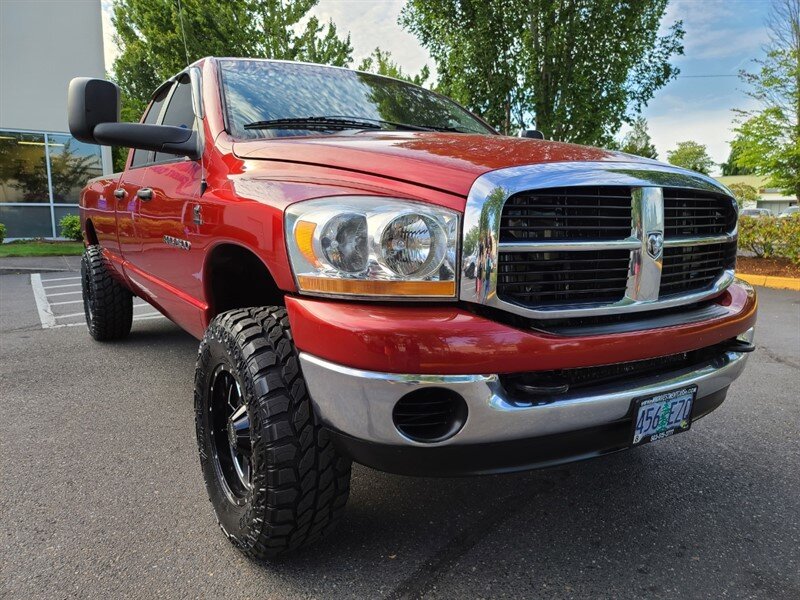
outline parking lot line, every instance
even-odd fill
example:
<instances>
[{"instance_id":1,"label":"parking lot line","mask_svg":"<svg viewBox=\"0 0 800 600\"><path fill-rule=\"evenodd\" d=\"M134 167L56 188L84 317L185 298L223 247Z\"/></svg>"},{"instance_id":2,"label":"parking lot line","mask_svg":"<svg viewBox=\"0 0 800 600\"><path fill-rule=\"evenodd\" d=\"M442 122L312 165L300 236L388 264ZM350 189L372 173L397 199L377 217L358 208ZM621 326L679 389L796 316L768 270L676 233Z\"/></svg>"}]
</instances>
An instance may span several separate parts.
<instances>
[{"instance_id":1,"label":"parking lot line","mask_svg":"<svg viewBox=\"0 0 800 600\"><path fill-rule=\"evenodd\" d=\"M41 277L39 273L35 273L31 275L31 284L41 324L43 328L50 328L56 325L55 318L48 302L47 295L41 281Z\"/></svg>"},{"instance_id":2,"label":"parking lot line","mask_svg":"<svg viewBox=\"0 0 800 600\"><path fill-rule=\"evenodd\" d=\"M55 319L69 318L74 317L80 316L84 316L85 313L82 310L82 312L63 315L55 315Z\"/></svg>"},{"instance_id":3,"label":"parking lot line","mask_svg":"<svg viewBox=\"0 0 800 600\"><path fill-rule=\"evenodd\" d=\"M81 283L72 283L70 284L61 284L53 286L43 286L45 290L60 288L71 287L81 286Z\"/></svg>"},{"instance_id":4,"label":"parking lot line","mask_svg":"<svg viewBox=\"0 0 800 600\"><path fill-rule=\"evenodd\" d=\"M42 285L50 281L61 281L80 280L80 277L61 277L48 280L42 278L40 273L33 273L30 278L38 313L42 328L57 328L77 326L85 324L83 311L63 314L56 314L53 307L64 306L69 310L70 305L82 305L83 299L77 296L82 294L82 289L59 291L48 291L52 290L61 290L65 288L78 288L82 283L60 283L56 285ZM133 306L134 311L133 321L167 318L159 312L154 311L152 305L136 297ZM63 300L50 303L53 298L68 297ZM78 306L74 306L73 310L78 309Z\"/></svg>"}]
</instances>

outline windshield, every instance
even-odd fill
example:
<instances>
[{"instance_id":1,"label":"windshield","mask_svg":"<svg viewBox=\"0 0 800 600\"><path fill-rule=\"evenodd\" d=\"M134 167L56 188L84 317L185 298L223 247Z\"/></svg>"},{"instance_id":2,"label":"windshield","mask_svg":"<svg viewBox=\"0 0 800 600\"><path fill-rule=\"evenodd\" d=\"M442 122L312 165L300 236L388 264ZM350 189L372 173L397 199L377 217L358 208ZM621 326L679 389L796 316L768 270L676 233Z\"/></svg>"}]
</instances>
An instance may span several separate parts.
<instances>
[{"instance_id":1,"label":"windshield","mask_svg":"<svg viewBox=\"0 0 800 600\"><path fill-rule=\"evenodd\" d=\"M320 117L333 117L353 121L362 120L386 129L414 128L488 134L495 133L456 103L423 88L390 78L338 68L317 65L242 59L220 59L221 78L230 133L236 138L260 138L302 135L320 135L319 123L307 129L302 124L292 123L276 127L274 123L263 127L257 125L278 119L304 119ZM354 123L353 129L363 128Z\"/></svg>"}]
</instances>

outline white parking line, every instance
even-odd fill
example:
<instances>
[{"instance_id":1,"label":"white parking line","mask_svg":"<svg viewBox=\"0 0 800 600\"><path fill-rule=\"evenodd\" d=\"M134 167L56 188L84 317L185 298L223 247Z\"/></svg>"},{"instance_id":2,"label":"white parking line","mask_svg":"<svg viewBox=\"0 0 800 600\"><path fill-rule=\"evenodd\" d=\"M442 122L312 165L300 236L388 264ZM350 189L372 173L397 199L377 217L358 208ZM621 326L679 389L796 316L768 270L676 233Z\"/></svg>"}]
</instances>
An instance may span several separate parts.
<instances>
[{"instance_id":1,"label":"white parking line","mask_svg":"<svg viewBox=\"0 0 800 600\"><path fill-rule=\"evenodd\" d=\"M52 307L82 304L82 298L74 299L68 299L51 303L50 299L56 297L81 295L82 290L47 292L53 290L81 286L80 282L46 286L42 284L52 281L61 281L80 280L80 277L66 277L43 280L40 273L33 273L31 277L31 284L42 328L58 328L78 326L85 324L83 311L64 314L55 314ZM137 297L133 305L134 312L133 321L160 319L165 319L164 315L156 311L144 312L140 309L148 310L154 308ZM74 320L68 323L62 321Z\"/></svg>"},{"instance_id":2,"label":"white parking line","mask_svg":"<svg viewBox=\"0 0 800 600\"><path fill-rule=\"evenodd\" d=\"M63 315L55 315L56 320L57 319L68 318L80 316L84 316L84 312L78 312L80 313L75 313Z\"/></svg>"},{"instance_id":3,"label":"white parking line","mask_svg":"<svg viewBox=\"0 0 800 600\"><path fill-rule=\"evenodd\" d=\"M45 290L61 288L72 287L76 287L81 286L81 283L73 283L69 284L61 284L53 286L44 286Z\"/></svg>"},{"instance_id":4,"label":"white parking line","mask_svg":"<svg viewBox=\"0 0 800 600\"><path fill-rule=\"evenodd\" d=\"M40 273L35 273L31 275L31 283L40 320L43 328L50 328L55 326L56 322L50 306L48 302L46 293L42 284Z\"/></svg>"}]
</instances>

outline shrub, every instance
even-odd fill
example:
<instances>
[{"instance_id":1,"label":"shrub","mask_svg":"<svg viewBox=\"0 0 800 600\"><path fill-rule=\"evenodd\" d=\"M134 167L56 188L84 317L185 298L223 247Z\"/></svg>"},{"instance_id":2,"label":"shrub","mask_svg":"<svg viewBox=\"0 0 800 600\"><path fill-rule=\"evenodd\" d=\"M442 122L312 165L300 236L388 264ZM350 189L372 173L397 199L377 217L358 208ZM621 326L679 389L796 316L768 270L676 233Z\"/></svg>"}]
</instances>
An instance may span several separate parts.
<instances>
[{"instance_id":1,"label":"shrub","mask_svg":"<svg viewBox=\"0 0 800 600\"><path fill-rule=\"evenodd\" d=\"M61 232L61 236L65 238L77 241L82 241L83 237L81 229L80 217L76 215L66 215L60 219L59 224Z\"/></svg>"},{"instance_id":2,"label":"shrub","mask_svg":"<svg viewBox=\"0 0 800 600\"><path fill-rule=\"evenodd\" d=\"M767 258L787 258L796 264L800 264L800 217L778 218L773 216L760 218L742 217L739 221L738 230L739 248L752 252L758 257Z\"/></svg>"},{"instance_id":3,"label":"shrub","mask_svg":"<svg viewBox=\"0 0 800 600\"><path fill-rule=\"evenodd\" d=\"M6 231L6 226L2 223L0 223L0 243L3 243L5 239Z\"/></svg>"}]
</instances>

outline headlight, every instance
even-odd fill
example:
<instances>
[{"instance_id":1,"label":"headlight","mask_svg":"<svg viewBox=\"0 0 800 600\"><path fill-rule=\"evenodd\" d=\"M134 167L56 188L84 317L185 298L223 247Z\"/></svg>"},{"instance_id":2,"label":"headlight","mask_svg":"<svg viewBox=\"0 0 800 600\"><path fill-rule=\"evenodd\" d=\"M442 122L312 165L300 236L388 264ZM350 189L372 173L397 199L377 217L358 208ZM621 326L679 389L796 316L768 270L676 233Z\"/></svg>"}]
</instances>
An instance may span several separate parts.
<instances>
[{"instance_id":1,"label":"headlight","mask_svg":"<svg viewBox=\"0 0 800 600\"><path fill-rule=\"evenodd\" d=\"M286 227L289 258L300 291L318 294L368 296L388 296L453 298L456 294L456 261L459 230L459 213L448 209L410 201L373 197L335 197L299 202L286 209Z\"/></svg>"}]
</instances>

